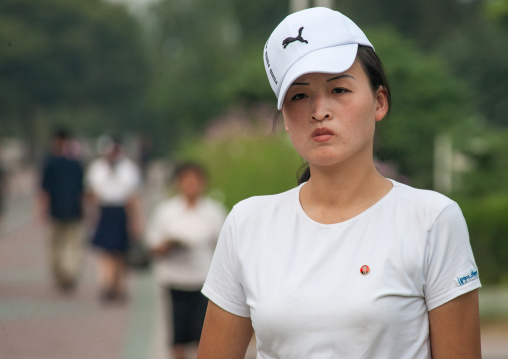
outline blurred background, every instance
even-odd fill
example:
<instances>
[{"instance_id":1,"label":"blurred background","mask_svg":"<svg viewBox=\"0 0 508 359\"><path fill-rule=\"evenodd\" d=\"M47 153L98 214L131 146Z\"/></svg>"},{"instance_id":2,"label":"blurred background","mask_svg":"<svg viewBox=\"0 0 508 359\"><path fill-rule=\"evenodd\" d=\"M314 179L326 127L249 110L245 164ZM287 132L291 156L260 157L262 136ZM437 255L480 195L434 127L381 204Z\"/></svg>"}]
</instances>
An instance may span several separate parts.
<instances>
[{"instance_id":1,"label":"blurred background","mask_svg":"<svg viewBox=\"0 0 508 359\"><path fill-rule=\"evenodd\" d=\"M1 0L0 5L0 178L2 218L0 224L0 358L148 358L164 345L157 318L158 302L149 271L132 274L133 299L124 307L106 312L93 304L94 271L84 272L85 284L74 301L50 293L40 229L34 220L33 199L40 181L40 168L55 128L65 127L74 133L76 154L85 165L97 155L97 138L110 131L120 134L130 157L138 163L143 173L143 202L146 213L166 194L169 175L174 162L193 159L205 163L210 173L210 196L223 202L229 210L236 202L252 195L278 193L296 185L296 172L302 162L279 127L271 124L276 112L274 95L266 79L262 61L262 47L273 29L288 13L308 6L324 5L340 11L353 19L366 33L386 67L393 94L391 116L378 125L375 153L378 167L386 176L419 188L435 189L457 201L465 214L483 286L480 292L485 358L508 358L508 274L508 0L442 0L438 1L368 0L275 1L271 0ZM49 324L58 328L53 337L44 330ZM86 340L93 332L100 339ZM108 330L107 335L93 328Z\"/></svg>"}]
</instances>

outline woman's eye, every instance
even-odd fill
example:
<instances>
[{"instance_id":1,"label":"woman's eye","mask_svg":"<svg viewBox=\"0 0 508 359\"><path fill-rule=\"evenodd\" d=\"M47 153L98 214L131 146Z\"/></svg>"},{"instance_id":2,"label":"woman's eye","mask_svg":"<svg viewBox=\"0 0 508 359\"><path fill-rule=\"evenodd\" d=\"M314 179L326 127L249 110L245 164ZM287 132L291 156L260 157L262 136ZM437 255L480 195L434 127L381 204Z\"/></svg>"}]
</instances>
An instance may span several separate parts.
<instances>
[{"instance_id":1,"label":"woman's eye","mask_svg":"<svg viewBox=\"0 0 508 359\"><path fill-rule=\"evenodd\" d=\"M350 91L344 88L334 88L332 91L332 93L342 94L343 93L350 92Z\"/></svg>"},{"instance_id":2,"label":"woman's eye","mask_svg":"<svg viewBox=\"0 0 508 359\"><path fill-rule=\"evenodd\" d=\"M291 98L291 100L299 100L304 98L307 97L304 93L298 93L294 95Z\"/></svg>"}]
</instances>

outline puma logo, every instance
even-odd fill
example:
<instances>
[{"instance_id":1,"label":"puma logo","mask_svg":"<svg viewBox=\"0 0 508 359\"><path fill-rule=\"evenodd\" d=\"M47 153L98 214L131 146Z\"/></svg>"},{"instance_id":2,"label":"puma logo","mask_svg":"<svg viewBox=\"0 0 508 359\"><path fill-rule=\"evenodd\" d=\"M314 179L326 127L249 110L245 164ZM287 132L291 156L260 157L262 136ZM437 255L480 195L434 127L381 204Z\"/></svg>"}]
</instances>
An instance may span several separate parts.
<instances>
[{"instance_id":1,"label":"puma logo","mask_svg":"<svg viewBox=\"0 0 508 359\"><path fill-rule=\"evenodd\" d=\"M289 37L283 40L282 44L284 49L291 43L297 41L303 42L304 43L308 43L308 41L303 39L301 35L304 28L305 27L300 27L299 31L298 32L298 36L296 37Z\"/></svg>"}]
</instances>

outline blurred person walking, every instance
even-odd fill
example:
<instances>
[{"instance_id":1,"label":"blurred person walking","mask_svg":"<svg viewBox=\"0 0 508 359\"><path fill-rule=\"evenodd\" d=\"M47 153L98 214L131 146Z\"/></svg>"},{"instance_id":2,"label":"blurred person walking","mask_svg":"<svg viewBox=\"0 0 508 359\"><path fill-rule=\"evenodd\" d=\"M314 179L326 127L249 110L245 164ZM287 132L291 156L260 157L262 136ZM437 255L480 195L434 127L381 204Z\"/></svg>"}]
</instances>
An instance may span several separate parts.
<instances>
[{"instance_id":1,"label":"blurred person walking","mask_svg":"<svg viewBox=\"0 0 508 359\"><path fill-rule=\"evenodd\" d=\"M53 134L50 152L42 165L40 188L38 199L38 216L42 223L48 223L48 234L50 263L53 280L59 289L63 291L69 291L75 288L79 273L82 255L83 239L83 204L84 190L83 179L84 173L82 165L76 157L71 155L69 146L71 134L65 129L58 129Z\"/></svg>"},{"instance_id":2,"label":"blurred person walking","mask_svg":"<svg viewBox=\"0 0 508 359\"><path fill-rule=\"evenodd\" d=\"M100 286L100 298L103 302L124 301L126 297L126 256L129 245L129 238L139 238L142 231L140 203L138 192L141 180L139 167L124 154L123 147L118 139L111 137L102 137L99 142L101 156L93 161L89 166L86 177L88 196L91 204L98 212L91 243L98 253L98 267Z\"/></svg>"},{"instance_id":3,"label":"blurred person walking","mask_svg":"<svg viewBox=\"0 0 508 359\"><path fill-rule=\"evenodd\" d=\"M185 359L186 345L199 342L207 304L207 300L200 291L205 280L219 234L225 218L226 212L222 204L204 196L205 189L207 184L207 177L203 167L195 163L185 163L176 168L174 178L178 194L173 197L165 200L157 206L152 215L147 230L146 239L155 256L155 271L157 279L163 290L169 319L172 306L172 324L168 319L168 333L173 332L173 337L168 339L174 359Z\"/></svg>"}]
</instances>

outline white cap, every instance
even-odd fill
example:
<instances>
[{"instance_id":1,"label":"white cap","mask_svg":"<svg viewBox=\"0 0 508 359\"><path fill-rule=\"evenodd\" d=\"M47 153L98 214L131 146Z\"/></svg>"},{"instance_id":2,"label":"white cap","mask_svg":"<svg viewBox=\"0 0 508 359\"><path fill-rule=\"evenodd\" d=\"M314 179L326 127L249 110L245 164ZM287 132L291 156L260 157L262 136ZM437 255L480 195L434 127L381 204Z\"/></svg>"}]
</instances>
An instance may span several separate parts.
<instances>
[{"instance_id":1,"label":"white cap","mask_svg":"<svg viewBox=\"0 0 508 359\"><path fill-rule=\"evenodd\" d=\"M315 7L296 12L286 17L275 29L269 38L265 46L263 56L265 68L270 84L278 99L278 107L280 111L288 87L299 77L304 74L317 72L322 73L342 73L351 67L356 57L358 44L373 47L361 29L351 20L339 12L323 7Z\"/></svg>"}]
</instances>

